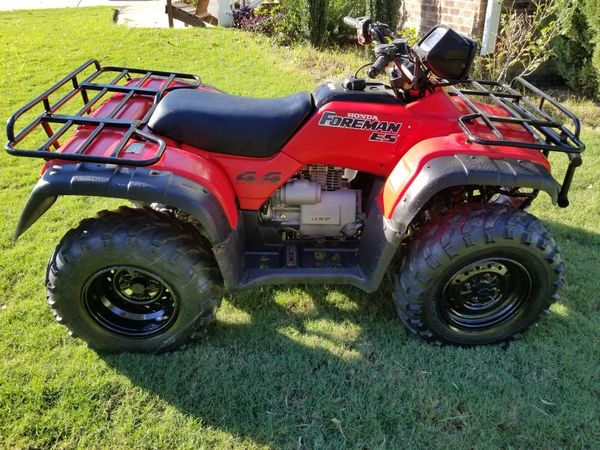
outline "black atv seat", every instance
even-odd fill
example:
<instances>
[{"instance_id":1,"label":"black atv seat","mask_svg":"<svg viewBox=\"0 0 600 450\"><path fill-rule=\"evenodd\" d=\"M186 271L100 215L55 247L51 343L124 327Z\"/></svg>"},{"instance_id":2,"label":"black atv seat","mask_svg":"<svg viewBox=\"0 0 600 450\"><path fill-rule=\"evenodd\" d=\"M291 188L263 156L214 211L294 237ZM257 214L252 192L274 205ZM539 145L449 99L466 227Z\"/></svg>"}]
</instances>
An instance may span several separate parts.
<instances>
[{"instance_id":1,"label":"black atv seat","mask_svg":"<svg viewBox=\"0 0 600 450\"><path fill-rule=\"evenodd\" d=\"M209 151L243 156L260 157L268 157L280 150L313 109L312 96L304 91L286 97L270 99L253 98L230 95L222 93L187 89L179 89L171 92L160 101L148 124L155 133Z\"/></svg>"}]
</instances>

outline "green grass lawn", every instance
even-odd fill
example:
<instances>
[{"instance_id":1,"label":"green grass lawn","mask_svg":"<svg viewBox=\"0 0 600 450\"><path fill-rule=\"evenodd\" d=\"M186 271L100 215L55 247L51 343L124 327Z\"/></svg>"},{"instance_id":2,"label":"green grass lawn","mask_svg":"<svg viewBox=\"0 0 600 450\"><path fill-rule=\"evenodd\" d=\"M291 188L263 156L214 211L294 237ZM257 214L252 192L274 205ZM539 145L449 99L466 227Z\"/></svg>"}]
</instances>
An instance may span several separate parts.
<instances>
[{"instance_id":1,"label":"green grass lawn","mask_svg":"<svg viewBox=\"0 0 600 450\"><path fill-rule=\"evenodd\" d=\"M586 129L583 136L588 146L583 167L576 174L570 208L561 211L543 197L532 210L551 226L569 268L561 300L539 327L505 350L495 347L469 349L433 348L406 334L390 303L390 279L372 296L348 287L305 287L262 289L228 295L209 336L187 351L161 356L99 355L68 335L66 329L55 323L45 301L43 284L46 262L63 232L98 210L119 205L113 200L86 198L63 198L15 244L10 240L21 209L39 173L41 161L0 156L0 446L7 448L168 448L259 447L314 448L597 448L600 444L600 171L600 132ZM311 89L317 80L351 70L357 54L337 55L306 50L273 48L267 40L229 30L152 30L130 29L114 25L110 8L0 13L0 118L4 121L15 109L91 56L104 63L186 71L200 74L206 81L234 94L273 96Z\"/></svg>"}]
</instances>

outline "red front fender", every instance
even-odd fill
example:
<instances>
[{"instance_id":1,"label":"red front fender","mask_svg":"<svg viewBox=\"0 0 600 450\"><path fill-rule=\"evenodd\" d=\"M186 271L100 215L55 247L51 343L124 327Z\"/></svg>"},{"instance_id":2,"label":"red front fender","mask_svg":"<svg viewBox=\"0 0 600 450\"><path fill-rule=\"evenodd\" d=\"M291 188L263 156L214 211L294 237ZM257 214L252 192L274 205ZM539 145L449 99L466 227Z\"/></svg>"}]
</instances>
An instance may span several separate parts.
<instances>
[{"instance_id":1,"label":"red front fender","mask_svg":"<svg viewBox=\"0 0 600 450\"><path fill-rule=\"evenodd\" d=\"M550 164L541 151L513 147L485 146L466 142L464 133L457 133L451 135L432 138L422 141L414 146L404 154L388 177L379 199L385 217L391 218L401 200L413 183L419 179L423 182L423 176L419 177L429 162L437 158L458 156L475 157L483 157L494 160L513 160L517 161L524 160L534 164L544 170L549 176ZM501 180L493 174L487 174L487 177L483 177L486 185L498 185Z\"/></svg>"}]
</instances>

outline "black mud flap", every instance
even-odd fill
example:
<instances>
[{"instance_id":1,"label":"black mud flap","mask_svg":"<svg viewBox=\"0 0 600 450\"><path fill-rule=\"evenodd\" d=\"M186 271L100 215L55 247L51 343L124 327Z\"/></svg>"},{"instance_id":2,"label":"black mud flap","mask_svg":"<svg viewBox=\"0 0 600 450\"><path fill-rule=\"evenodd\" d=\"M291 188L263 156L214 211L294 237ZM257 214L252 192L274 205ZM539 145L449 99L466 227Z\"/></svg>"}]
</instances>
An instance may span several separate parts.
<instances>
[{"instance_id":1,"label":"black mud flap","mask_svg":"<svg viewBox=\"0 0 600 450\"><path fill-rule=\"evenodd\" d=\"M23 211L15 233L15 239L19 237L47 211L60 195L78 195L120 198L147 203L159 203L177 208L191 215L202 226L205 236L213 246L218 245L226 240L231 230L229 222L221 205L215 195L199 184L168 172L149 169L109 166L103 164L79 163L52 167L45 172L32 191Z\"/></svg>"},{"instance_id":2,"label":"black mud flap","mask_svg":"<svg viewBox=\"0 0 600 450\"><path fill-rule=\"evenodd\" d=\"M451 156L435 158L426 164L400 200L392 216L392 224L399 232L404 232L418 213L434 195L449 187L471 185L528 188L547 192L555 205L559 197L560 185L545 168L529 161L506 158L494 159L486 156L458 154Z\"/></svg>"}]
</instances>

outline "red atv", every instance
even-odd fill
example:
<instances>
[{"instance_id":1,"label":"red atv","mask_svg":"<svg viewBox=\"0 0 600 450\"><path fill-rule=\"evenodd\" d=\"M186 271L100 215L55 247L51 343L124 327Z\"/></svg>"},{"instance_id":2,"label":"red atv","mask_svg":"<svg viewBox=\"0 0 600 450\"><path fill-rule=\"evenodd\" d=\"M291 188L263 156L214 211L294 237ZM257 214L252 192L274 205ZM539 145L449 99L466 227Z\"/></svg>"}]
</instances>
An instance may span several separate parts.
<instances>
[{"instance_id":1,"label":"red atv","mask_svg":"<svg viewBox=\"0 0 600 450\"><path fill-rule=\"evenodd\" d=\"M260 99L228 95L188 74L102 66L95 60L88 61L18 111L9 119L7 151L13 155L45 158L43 172L26 205L15 234L20 237L61 195L89 195L129 199L136 205L99 213L66 233L49 261L46 282L48 300L59 322L100 351L164 352L179 349L203 334L214 318L224 291L287 283L350 284L370 293L377 290L387 269L395 271L394 304L408 330L429 342L471 345L503 342L532 327L555 299L563 280L564 265L548 228L525 210L542 190L560 207L568 206L567 194L584 145L579 141L579 119L550 97L519 77L510 84L467 80L477 44L444 26L435 27L414 47L395 37L386 25L364 18L343 20L356 28L360 44L375 42L375 62L364 66L372 79L387 68L389 83L367 81L356 74L340 83L322 84L312 94L301 92L284 98ZM551 175L549 152L564 152L570 160L561 185ZM34 120L15 132L16 123L25 114Z\"/></svg>"}]
</instances>

